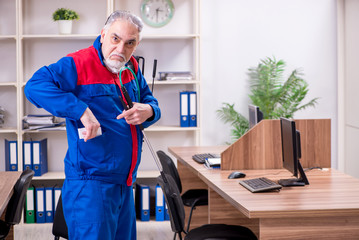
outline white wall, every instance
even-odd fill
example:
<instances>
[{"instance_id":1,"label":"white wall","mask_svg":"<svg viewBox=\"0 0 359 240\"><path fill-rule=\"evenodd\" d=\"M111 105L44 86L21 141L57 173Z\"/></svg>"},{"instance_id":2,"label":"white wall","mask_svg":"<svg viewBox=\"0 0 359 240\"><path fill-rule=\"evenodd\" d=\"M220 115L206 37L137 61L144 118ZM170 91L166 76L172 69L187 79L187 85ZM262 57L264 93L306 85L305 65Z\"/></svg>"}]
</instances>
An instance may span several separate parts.
<instances>
[{"instance_id":1,"label":"white wall","mask_svg":"<svg viewBox=\"0 0 359 240\"><path fill-rule=\"evenodd\" d=\"M234 103L237 110L244 115L248 116L247 104L249 103L248 79L247 74L249 68L257 65L260 59L273 56L286 61L288 72L296 68L302 69L304 73L304 78L309 84L309 91L306 101L315 97L320 97L317 107L304 110L295 114L293 118L332 118L332 167L337 167L337 67L336 36L336 0L250 0L203 0L201 6L201 65L202 75L201 98L202 110L201 114L202 134L202 145L218 145L230 140L230 127L222 123L215 114L223 102Z\"/></svg>"},{"instance_id":2,"label":"white wall","mask_svg":"<svg viewBox=\"0 0 359 240\"><path fill-rule=\"evenodd\" d=\"M344 67L344 79L341 79L344 87L343 90L343 102L344 118L344 135L345 137L343 141L344 153L343 159L340 159L340 167L343 162L344 166L343 171L348 174L353 176L359 178L359 164L358 160L359 150L358 146L359 128L359 113L358 109L359 71L358 67L359 55L359 46L358 48L359 34L358 25L359 17L358 13L359 9L359 1L355 0L347 0L342 1L344 8L343 14L344 16L342 28L343 32L343 52L340 53L345 57L342 63Z\"/></svg>"}]
</instances>

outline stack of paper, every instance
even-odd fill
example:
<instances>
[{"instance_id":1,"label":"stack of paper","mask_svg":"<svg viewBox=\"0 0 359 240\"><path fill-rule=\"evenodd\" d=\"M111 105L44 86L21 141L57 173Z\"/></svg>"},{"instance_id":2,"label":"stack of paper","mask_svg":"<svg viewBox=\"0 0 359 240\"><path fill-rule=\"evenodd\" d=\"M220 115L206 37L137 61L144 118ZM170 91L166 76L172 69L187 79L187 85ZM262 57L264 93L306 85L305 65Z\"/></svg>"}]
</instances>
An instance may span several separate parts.
<instances>
[{"instance_id":1,"label":"stack of paper","mask_svg":"<svg viewBox=\"0 0 359 240\"><path fill-rule=\"evenodd\" d=\"M59 121L52 115L28 115L23 118L23 123L24 123L23 127L24 129L37 130L65 130L65 121Z\"/></svg>"},{"instance_id":2,"label":"stack of paper","mask_svg":"<svg viewBox=\"0 0 359 240\"><path fill-rule=\"evenodd\" d=\"M0 127L2 127L4 123L4 119L5 109L4 108L0 106Z\"/></svg>"},{"instance_id":3,"label":"stack of paper","mask_svg":"<svg viewBox=\"0 0 359 240\"><path fill-rule=\"evenodd\" d=\"M220 168L221 162L221 158L207 158L206 157L205 162L206 167L211 169L214 168Z\"/></svg>"},{"instance_id":4,"label":"stack of paper","mask_svg":"<svg viewBox=\"0 0 359 240\"><path fill-rule=\"evenodd\" d=\"M193 76L191 72L159 72L160 78L159 76L159 80L192 80L193 78Z\"/></svg>"}]
</instances>

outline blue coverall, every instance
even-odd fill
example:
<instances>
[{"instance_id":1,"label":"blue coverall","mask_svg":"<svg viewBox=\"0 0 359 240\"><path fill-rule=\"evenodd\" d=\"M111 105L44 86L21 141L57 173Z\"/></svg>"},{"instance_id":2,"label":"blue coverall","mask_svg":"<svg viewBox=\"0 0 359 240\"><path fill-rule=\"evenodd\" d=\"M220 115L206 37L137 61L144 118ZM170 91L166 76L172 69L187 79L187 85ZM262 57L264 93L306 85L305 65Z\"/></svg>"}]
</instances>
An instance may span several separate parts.
<instances>
[{"instance_id":1,"label":"blue coverall","mask_svg":"<svg viewBox=\"0 0 359 240\"><path fill-rule=\"evenodd\" d=\"M56 63L40 68L27 83L24 90L27 98L35 105L43 108L56 116L66 118L68 149L65 158L65 179L62 192L64 214L69 230L69 239L104 239L136 239L136 224L132 185L136 178L137 169L140 162L143 136L138 126L128 125L124 119L115 119L123 110L119 97L121 93L119 86L119 76L108 71L103 62L99 35L92 46L78 51L62 58ZM153 110L153 116L142 124L145 128L158 121L161 115L157 100L153 96L135 60L131 56L138 82L138 87L129 69L122 72L121 79L133 101L149 104ZM88 106L101 125L102 135L96 137L85 142L79 138L78 129L84 127L79 119Z\"/></svg>"}]
</instances>

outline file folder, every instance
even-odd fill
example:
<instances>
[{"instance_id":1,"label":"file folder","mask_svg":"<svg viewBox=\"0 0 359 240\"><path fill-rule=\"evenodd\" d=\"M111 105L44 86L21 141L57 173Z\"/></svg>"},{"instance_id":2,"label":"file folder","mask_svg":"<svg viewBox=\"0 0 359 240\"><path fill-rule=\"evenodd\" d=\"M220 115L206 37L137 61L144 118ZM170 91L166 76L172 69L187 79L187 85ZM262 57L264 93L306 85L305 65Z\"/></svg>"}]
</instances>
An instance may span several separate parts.
<instances>
[{"instance_id":1,"label":"file folder","mask_svg":"<svg viewBox=\"0 0 359 240\"><path fill-rule=\"evenodd\" d=\"M184 91L182 92L180 92L180 126L183 127L189 127L189 120L188 116L189 112L189 96L188 92Z\"/></svg>"},{"instance_id":2,"label":"file folder","mask_svg":"<svg viewBox=\"0 0 359 240\"><path fill-rule=\"evenodd\" d=\"M156 193L155 197L156 205L156 210L155 215L156 221L164 221L164 211L165 213L164 204L164 197L162 189L159 185L156 185L155 193Z\"/></svg>"},{"instance_id":3,"label":"file folder","mask_svg":"<svg viewBox=\"0 0 359 240\"><path fill-rule=\"evenodd\" d=\"M139 205L138 211L138 216L141 221L149 221L150 219L150 190L149 186L140 184L137 184L136 187L136 197L138 201Z\"/></svg>"},{"instance_id":4,"label":"file folder","mask_svg":"<svg viewBox=\"0 0 359 240\"><path fill-rule=\"evenodd\" d=\"M24 141L23 144L23 166L24 170L29 169L33 169L32 164L32 142L30 141Z\"/></svg>"},{"instance_id":5,"label":"file folder","mask_svg":"<svg viewBox=\"0 0 359 240\"><path fill-rule=\"evenodd\" d=\"M55 215L55 214L58 202L62 192L62 188L57 186L55 186L53 192L53 205L54 217Z\"/></svg>"},{"instance_id":6,"label":"file folder","mask_svg":"<svg viewBox=\"0 0 359 240\"><path fill-rule=\"evenodd\" d=\"M170 216L169 215L167 203L165 201L165 209L164 216L164 220L170 220Z\"/></svg>"},{"instance_id":7,"label":"file folder","mask_svg":"<svg viewBox=\"0 0 359 240\"><path fill-rule=\"evenodd\" d=\"M37 187L35 188L36 196L36 223L45 223L45 191L44 187Z\"/></svg>"},{"instance_id":8,"label":"file folder","mask_svg":"<svg viewBox=\"0 0 359 240\"><path fill-rule=\"evenodd\" d=\"M40 176L45 173L47 172L47 139L44 139L40 141L34 141L32 142L33 162L33 169L35 173L34 176Z\"/></svg>"},{"instance_id":9,"label":"file folder","mask_svg":"<svg viewBox=\"0 0 359 240\"><path fill-rule=\"evenodd\" d=\"M28 223L35 223L35 210L34 191L34 187L29 187L26 194L25 205L25 222Z\"/></svg>"},{"instance_id":10,"label":"file folder","mask_svg":"<svg viewBox=\"0 0 359 240\"><path fill-rule=\"evenodd\" d=\"M8 171L18 171L18 164L17 147L17 141L9 141L5 139L5 170Z\"/></svg>"},{"instance_id":11,"label":"file folder","mask_svg":"<svg viewBox=\"0 0 359 240\"><path fill-rule=\"evenodd\" d=\"M45 190L45 222L49 223L53 222L54 211L53 210L53 187L46 187Z\"/></svg>"},{"instance_id":12,"label":"file folder","mask_svg":"<svg viewBox=\"0 0 359 240\"><path fill-rule=\"evenodd\" d=\"M189 126L192 127L196 127L197 125L197 93L194 91L192 91L188 93L189 95Z\"/></svg>"}]
</instances>

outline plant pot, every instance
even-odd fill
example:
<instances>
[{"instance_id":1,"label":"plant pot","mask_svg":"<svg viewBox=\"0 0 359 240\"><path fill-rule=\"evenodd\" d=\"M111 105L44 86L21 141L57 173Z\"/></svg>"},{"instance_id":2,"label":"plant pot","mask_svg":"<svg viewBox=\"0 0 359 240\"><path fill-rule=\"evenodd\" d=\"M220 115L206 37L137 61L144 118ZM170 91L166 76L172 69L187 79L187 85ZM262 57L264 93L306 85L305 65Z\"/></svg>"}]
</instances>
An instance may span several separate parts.
<instances>
[{"instance_id":1,"label":"plant pot","mask_svg":"<svg viewBox=\"0 0 359 240\"><path fill-rule=\"evenodd\" d=\"M72 30L72 20L57 20L58 24L59 34L71 34Z\"/></svg>"}]
</instances>

